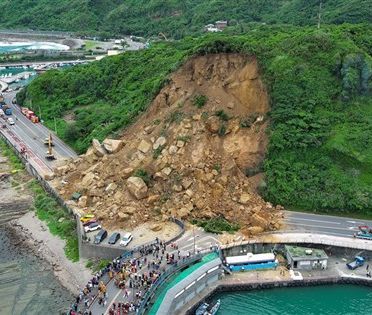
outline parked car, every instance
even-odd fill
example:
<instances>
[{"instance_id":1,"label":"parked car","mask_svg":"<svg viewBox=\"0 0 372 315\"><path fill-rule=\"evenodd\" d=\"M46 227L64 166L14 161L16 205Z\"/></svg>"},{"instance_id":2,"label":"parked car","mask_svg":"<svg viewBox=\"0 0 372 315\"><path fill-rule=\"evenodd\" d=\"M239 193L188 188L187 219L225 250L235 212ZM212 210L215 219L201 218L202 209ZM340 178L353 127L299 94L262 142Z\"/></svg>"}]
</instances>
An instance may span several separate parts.
<instances>
[{"instance_id":1,"label":"parked car","mask_svg":"<svg viewBox=\"0 0 372 315\"><path fill-rule=\"evenodd\" d=\"M102 228L101 225L100 226L97 222L93 222L95 223L91 223L90 225L84 227L85 232L90 232L101 229Z\"/></svg>"},{"instance_id":2,"label":"parked car","mask_svg":"<svg viewBox=\"0 0 372 315\"><path fill-rule=\"evenodd\" d=\"M116 232L114 233L110 236L110 237L108 241L109 244L114 244L119 240L121 235L119 234L121 233Z\"/></svg>"},{"instance_id":3,"label":"parked car","mask_svg":"<svg viewBox=\"0 0 372 315\"><path fill-rule=\"evenodd\" d=\"M10 117L8 118L8 122L10 125L14 125L15 124L14 120Z\"/></svg>"},{"instance_id":4,"label":"parked car","mask_svg":"<svg viewBox=\"0 0 372 315\"><path fill-rule=\"evenodd\" d=\"M92 214L87 214L83 216L80 218L80 221L84 223L89 221L95 218L96 217Z\"/></svg>"},{"instance_id":5,"label":"parked car","mask_svg":"<svg viewBox=\"0 0 372 315\"><path fill-rule=\"evenodd\" d=\"M131 233L128 233L124 234L124 235L121 241L120 242L120 246L126 246L132 241L133 237Z\"/></svg>"},{"instance_id":6,"label":"parked car","mask_svg":"<svg viewBox=\"0 0 372 315\"><path fill-rule=\"evenodd\" d=\"M100 244L107 236L107 231L103 229L95 236L94 240L94 244Z\"/></svg>"},{"instance_id":7,"label":"parked car","mask_svg":"<svg viewBox=\"0 0 372 315\"><path fill-rule=\"evenodd\" d=\"M98 221L96 219L92 219L88 221L84 223L83 222L83 226L88 226L93 223L96 223Z\"/></svg>"}]
</instances>

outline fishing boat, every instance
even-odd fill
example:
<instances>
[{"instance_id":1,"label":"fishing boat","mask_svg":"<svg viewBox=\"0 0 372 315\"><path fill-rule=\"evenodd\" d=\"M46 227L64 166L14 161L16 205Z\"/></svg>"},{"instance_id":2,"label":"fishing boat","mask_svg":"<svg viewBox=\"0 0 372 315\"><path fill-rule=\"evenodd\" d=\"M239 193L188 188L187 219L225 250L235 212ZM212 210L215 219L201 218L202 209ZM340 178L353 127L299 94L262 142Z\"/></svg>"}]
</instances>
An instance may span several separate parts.
<instances>
[{"instance_id":1,"label":"fishing boat","mask_svg":"<svg viewBox=\"0 0 372 315\"><path fill-rule=\"evenodd\" d=\"M210 308L210 304L206 303L205 302L200 305L195 312L195 315L215 315L219 309L221 303L219 299L218 299L216 303L211 307Z\"/></svg>"}]
</instances>

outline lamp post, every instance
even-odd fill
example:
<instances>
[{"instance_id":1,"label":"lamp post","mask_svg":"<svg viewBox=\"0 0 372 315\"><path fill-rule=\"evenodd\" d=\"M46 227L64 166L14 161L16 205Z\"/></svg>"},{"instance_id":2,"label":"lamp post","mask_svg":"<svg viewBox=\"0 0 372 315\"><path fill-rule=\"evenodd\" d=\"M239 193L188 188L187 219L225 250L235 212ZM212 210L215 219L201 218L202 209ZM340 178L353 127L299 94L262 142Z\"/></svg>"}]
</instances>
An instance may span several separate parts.
<instances>
[{"instance_id":1,"label":"lamp post","mask_svg":"<svg viewBox=\"0 0 372 315\"><path fill-rule=\"evenodd\" d=\"M195 255L196 244L195 243L195 229L193 224L193 254Z\"/></svg>"}]
</instances>

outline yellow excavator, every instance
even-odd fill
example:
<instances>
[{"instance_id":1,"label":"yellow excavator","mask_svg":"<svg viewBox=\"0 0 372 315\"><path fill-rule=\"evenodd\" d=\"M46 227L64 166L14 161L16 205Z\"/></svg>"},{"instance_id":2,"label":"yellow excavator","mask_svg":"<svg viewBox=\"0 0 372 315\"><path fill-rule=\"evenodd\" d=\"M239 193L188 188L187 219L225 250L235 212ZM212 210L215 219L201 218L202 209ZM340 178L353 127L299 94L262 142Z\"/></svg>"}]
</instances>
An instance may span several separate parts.
<instances>
[{"instance_id":1,"label":"yellow excavator","mask_svg":"<svg viewBox=\"0 0 372 315\"><path fill-rule=\"evenodd\" d=\"M54 160L56 159L53 153L52 147L53 145L52 139L52 135L50 134L49 133L49 137L45 139L44 143L48 145L48 152L47 150L45 158L48 160Z\"/></svg>"}]
</instances>

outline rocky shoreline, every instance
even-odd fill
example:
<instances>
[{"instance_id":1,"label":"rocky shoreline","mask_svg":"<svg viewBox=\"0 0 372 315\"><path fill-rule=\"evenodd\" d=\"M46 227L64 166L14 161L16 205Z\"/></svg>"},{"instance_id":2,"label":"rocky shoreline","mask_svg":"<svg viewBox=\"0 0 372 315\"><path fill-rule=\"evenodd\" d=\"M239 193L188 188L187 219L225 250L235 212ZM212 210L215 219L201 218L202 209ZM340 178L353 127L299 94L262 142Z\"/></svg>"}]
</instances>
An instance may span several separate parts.
<instances>
[{"instance_id":1,"label":"rocky shoreline","mask_svg":"<svg viewBox=\"0 0 372 315\"><path fill-rule=\"evenodd\" d=\"M40 259L45 264L44 268L52 270L55 276L63 286L73 294L78 293L80 288L87 283L91 276L91 271L85 265L83 261L76 262L72 262L67 259L64 253L64 247L65 241L50 233L46 224L38 219L34 212L29 212L19 218L9 222L4 226L11 235L15 246L28 250L30 254Z\"/></svg>"}]
</instances>

